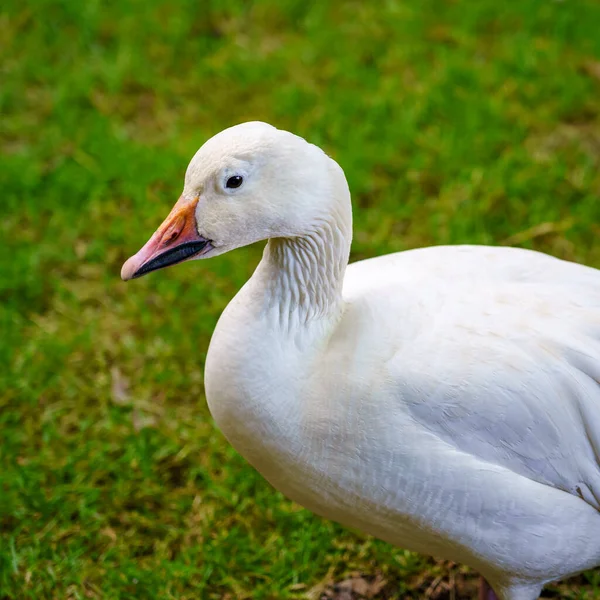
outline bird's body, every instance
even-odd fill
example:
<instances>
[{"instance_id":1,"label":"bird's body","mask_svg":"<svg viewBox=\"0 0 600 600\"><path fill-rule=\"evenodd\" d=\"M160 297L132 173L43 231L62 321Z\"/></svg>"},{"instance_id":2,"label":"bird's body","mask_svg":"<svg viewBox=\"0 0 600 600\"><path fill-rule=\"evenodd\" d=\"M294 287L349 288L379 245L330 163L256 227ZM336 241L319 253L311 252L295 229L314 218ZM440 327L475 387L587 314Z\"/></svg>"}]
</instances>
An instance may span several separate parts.
<instances>
[{"instance_id":1,"label":"bird's body","mask_svg":"<svg viewBox=\"0 0 600 600\"><path fill-rule=\"evenodd\" d=\"M316 323L313 331L280 320L278 312L264 311L264 298L250 282L225 312L213 336L205 374L210 411L231 443L279 490L316 513L407 548L464 562L477 567L499 590L518 578L529 587L600 564L600 515L597 510L600 481L600 281L600 272L536 253L508 248L438 247L401 253L357 263L347 268L340 314Z\"/></svg>"},{"instance_id":2,"label":"bird's body","mask_svg":"<svg viewBox=\"0 0 600 600\"><path fill-rule=\"evenodd\" d=\"M336 164L311 146L306 159L323 168L315 174L316 217L303 224L303 234L271 235L258 270L224 311L211 341L205 369L206 397L215 420L233 446L279 490L316 513L409 549L466 563L480 570L503 600L533 600L544 583L600 564L600 271L526 250L470 246L438 247L409 251L359 262L346 267L351 239L350 199L343 174ZM200 239L215 240L217 228L205 235L201 223L215 221L196 210Z\"/></svg>"}]
</instances>

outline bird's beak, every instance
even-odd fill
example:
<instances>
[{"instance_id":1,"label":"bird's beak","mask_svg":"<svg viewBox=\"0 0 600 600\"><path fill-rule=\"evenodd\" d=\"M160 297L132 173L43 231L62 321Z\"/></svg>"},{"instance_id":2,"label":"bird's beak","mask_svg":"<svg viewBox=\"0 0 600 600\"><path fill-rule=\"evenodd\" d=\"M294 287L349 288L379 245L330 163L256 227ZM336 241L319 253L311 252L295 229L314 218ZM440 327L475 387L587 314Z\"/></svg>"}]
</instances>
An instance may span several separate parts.
<instances>
[{"instance_id":1,"label":"bird's beak","mask_svg":"<svg viewBox=\"0 0 600 600\"><path fill-rule=\"evenodd\" d=\"M198 234L196 223L195 211L199 198L188 199L182 196L177 202L166 219L143 247L123 264L121 276L124 281L139 277L152 271L196 257L209 251L212 246L209 241Z\"/></svg>"}]
</instances>

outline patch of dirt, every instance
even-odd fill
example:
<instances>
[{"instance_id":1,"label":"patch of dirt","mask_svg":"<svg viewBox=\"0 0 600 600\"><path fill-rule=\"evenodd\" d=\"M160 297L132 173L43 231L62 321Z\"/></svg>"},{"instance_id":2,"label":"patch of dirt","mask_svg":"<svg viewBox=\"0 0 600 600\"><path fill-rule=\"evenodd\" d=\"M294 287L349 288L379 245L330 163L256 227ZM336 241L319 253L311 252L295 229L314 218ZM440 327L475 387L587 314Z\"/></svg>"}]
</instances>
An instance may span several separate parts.
<instances>
[{"instance_id":1,"label":"patch of dirt","mask_svg":"<svg viewBox=\"0 0 600 600\"><path fill-rule=\"evenodd\" d=\"M480 577L467 568L448 561L435 561L432 568L402 584L385 578L380 572L374 574L351 572L347 578L335 583L322 584L316 594L309 592L309 597L318 600L395 600L407 600L475 600L478 596ZM584 574L559 583L551 584L543 590L541 598L552 598L556 600L571 598L583 593L588 593L590 598L600 598L600 594L596 592Z\"/></svg>"},{"instance_id":2,"label":"patch of dirt","mask_svg":"<svg viewBox=\"0 0 600 600\"><path fill-rule=\"evenodd\" d=\"M378 594L382 591L387 582L380 573L371 577L358 574L352 574L349 578L334 584L327 586L326 590L320 595L320 600L355 600L376 598Z\"/></svg>"},{"instance_id":3,"label":"patch of dirt","mask_svg":"<svg viewBox=\"0 0 600 600\"><path fill-rule=\"evenodd\" d=\"M388 580L379 572L374 574L352 573L344 580L327 585L323 591L317 596L318 600L389 600L401 598L405 600L413 599L440 600L471 600L477 597L479 578L467 569L448 561L438 561L432 570L428 571L401 584L397 581Z\"/></svg>"}]
</instances>

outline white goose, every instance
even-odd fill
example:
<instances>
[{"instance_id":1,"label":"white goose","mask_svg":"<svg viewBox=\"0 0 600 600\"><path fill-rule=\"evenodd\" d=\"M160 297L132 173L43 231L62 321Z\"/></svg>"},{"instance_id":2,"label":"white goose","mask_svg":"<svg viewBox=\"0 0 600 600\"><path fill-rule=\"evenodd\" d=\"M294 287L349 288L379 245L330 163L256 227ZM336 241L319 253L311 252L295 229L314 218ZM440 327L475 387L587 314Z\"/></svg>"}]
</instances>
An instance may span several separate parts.
<instances>
[{"instance_id":1,"label":"white goose","mask_svg":"<svg viewBox=\"0 0 600 600\"><path fill-rule=\"evenodd\" d=\"M472 565L488 580L479 597L507 600L534 600L545 583L600 565L600 271L521 249L464 246L418 249L347 265L352 234L350 194L342 169L317 147L296 136L263 123L246 123L223 131L204 144L188 165L182 197L149 242L122 267L125 281L182 260L210 257L269 238L260 266L222 314L211 341L204 374L210 412L230 442L277 489L314 512L409 549Z\"/></svg>"}]
</instances>

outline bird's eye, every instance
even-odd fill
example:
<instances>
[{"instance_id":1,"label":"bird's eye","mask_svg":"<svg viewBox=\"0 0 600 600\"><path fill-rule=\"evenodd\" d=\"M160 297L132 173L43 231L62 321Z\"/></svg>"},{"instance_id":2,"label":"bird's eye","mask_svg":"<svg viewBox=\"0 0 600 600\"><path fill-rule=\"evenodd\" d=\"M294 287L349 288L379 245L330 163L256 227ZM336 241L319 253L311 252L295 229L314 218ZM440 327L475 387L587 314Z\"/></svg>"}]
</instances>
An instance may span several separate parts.
<instances>
[{"instance_id":1,"label":"bird's eye","mask_svg":"<svg viewBox=\"0 0 600 600\"><path fill-rule=\"evenodd\" d=\"M236 176L229 177L227 180L226 184L226 188L233 189L238 188L242 185L243 181L243 177L238 175L234 175Z\"/></svg>"}]
</instances>

